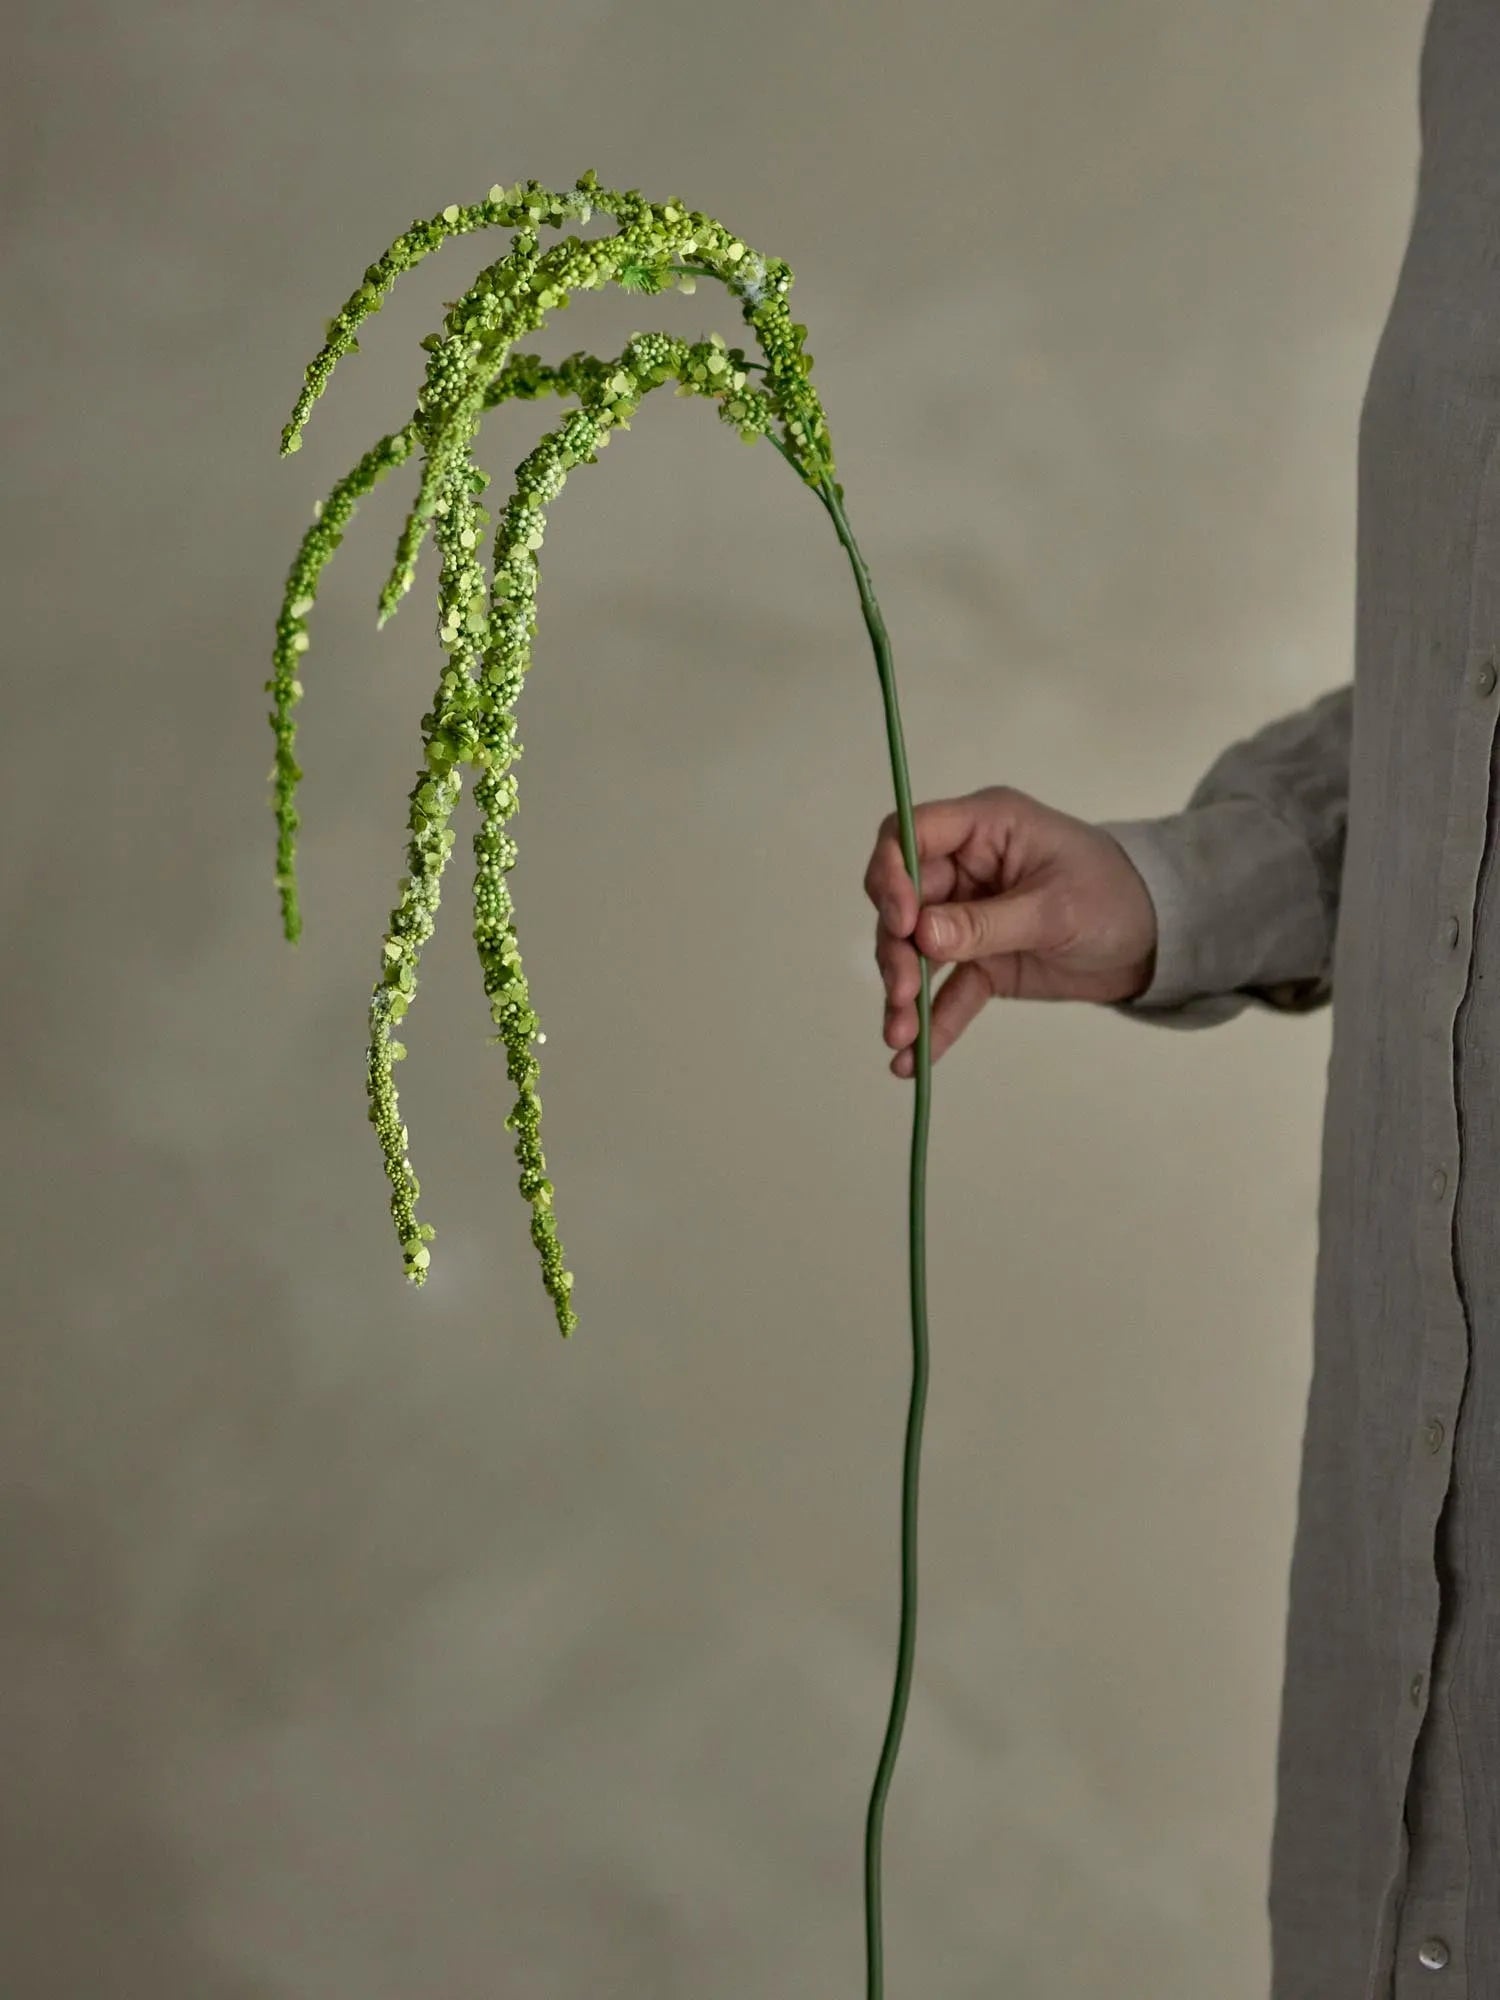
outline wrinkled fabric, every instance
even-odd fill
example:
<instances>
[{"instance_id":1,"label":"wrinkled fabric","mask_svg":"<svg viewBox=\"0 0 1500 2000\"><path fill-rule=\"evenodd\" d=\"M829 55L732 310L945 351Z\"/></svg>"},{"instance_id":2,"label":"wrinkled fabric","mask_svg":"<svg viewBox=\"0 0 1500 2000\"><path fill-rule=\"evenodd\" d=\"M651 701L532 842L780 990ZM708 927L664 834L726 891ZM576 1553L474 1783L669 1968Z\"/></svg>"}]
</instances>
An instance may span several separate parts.
<instances>
[{"instance_id":1,"label":"wrinkled fabric","mask_svg":"<svg viewBox=\"0 0 1500 2000\"><path fill-rule=\"evenodd\" d=\"M1354 677L1222 752L1178 814L1104 823L1140 870L1157 908L1160 942L1151 987L1115 1012L1159 1027L1212 1028L1254 1005L1288 1015L1332 1007L1321 1155L1313 1347L1288 1598L1268 1906L1274 2000L1500 2000L1500 1240L1500 915L1491 862L1500 653L1500 4L1495 0L1432 0L1420 60L1421 163L1411 229L1359 416Z\"/></svg>"}]
</instances>

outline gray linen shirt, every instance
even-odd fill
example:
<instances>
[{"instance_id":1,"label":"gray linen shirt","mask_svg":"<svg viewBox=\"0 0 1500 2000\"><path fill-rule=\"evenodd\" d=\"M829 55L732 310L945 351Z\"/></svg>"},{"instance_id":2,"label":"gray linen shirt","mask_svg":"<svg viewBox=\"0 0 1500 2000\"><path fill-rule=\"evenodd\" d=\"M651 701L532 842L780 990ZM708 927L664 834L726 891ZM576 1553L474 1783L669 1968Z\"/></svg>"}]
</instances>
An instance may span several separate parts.
<instances>
[{"instance_id":1,"label":"gray linen shirt","mask_svg":"<svg viewBox=\"0 0 1500 2000\"><path fill-rule=\"evenodd\" d=\"M1312 1361L1289 1588L1268 1908L1276 2000L1500 2000L1500 1235L1500 914L1490 876L1500 664L1500 0L1431 0L1420 65L1421 164L1411 232L1359 416L1354 678L1223 752L1176 815L1105 823L1137 866L1157 906L1160 934L1153 984L1118 1014L1167 1027L1214 1027L1254 1004L1294 1015L1332 1004L1321 1158Z\"/></svg>"}]
</instances>

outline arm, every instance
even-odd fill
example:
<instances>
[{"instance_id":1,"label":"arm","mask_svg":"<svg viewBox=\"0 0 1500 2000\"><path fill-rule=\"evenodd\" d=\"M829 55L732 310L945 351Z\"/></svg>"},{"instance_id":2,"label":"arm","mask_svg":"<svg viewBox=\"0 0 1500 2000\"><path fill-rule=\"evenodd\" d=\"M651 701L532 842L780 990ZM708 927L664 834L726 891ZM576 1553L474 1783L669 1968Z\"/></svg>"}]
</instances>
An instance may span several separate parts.
<instances>
[{"instance_id":1,"label":"arm","mask_svg":"<svg viewBox=\"0 0 1500 2000\"><path fill-rule=\"evenodd\" d=\"M1280 1012L1305 1013L1329 1004L1348 803L1353 693L1352 680L1224 750L1195 788L1184 810L1157 818L1098 822L1117 841L1145 881L1158 915L1158 946L1151 984L1135 998L1110 1004L1122 1015L1162 1026L1197 1028L1225 1023L1253 1002Z\"/></svg>"}]
</instances>

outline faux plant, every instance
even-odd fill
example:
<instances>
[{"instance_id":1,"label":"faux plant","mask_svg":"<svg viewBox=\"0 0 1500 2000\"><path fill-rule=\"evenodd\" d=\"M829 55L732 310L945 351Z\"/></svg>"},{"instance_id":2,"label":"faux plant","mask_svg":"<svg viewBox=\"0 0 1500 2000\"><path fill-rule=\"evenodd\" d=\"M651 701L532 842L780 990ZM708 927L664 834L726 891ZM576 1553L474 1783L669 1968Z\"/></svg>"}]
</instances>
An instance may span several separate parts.
<instances>
[{"instance_id":1,"label":"faux plant","mask_svg":"<svg viewBox=\"0 0 1500 2000\"><path fill-rule=\"evenodd\" d=\"M422 719L422 760L408 798L406 870L384 939L369 1014L367 1088L407 1278L423 1283L435 1230L416 1216L418 1192L393 1075L406 1050L395 1034L414 997L422 948L432 932L465 766L475 770L473 929L489 1008L517 1095L508 1117L543 1278L564 1337L578 1324L540 1141L539 1020L530 1002L506 879L518 852L506 825L518 809L516 705L529 663L547 509L576 465L592 463L652 390L672 381L678 395L706 397L745 443L770 442L826 511L851 564L880 679L905 868L921 896L910 789L890 646L867 568L849 525L803 327L788 312L793 272L679 199L658 203L600 186L592 170L561 194L530 179L412 225L373 265L332 321L281 438L283 456L300 448L303 428L339 357L358 348L357 331L403 274L450 238L497 226L514 230L510 252L486 266L426 340L426 377L408 422L379 440L318 506L287 577L274 648L276 866L284 936L294 943L302 932L295 867L295 710L318 580L360 501L389 470L418 458L421 475L378 606L382 626L411 587L420 549L430 533L440 553L437 630L444 659L431 707ZM882 1996L880 1845L886 1797L904 1723L915 1643L918 1470L928 1367L925 1286L925 1173L931 1085L929 964L921 955L909 1209L910 1294L913 1365L903 1476L901 1618L895 1691L866 1821L867 2000ZM723 283L760 345L760 361L715 333L691 342L664 332L637 333L608 361L578 351L555 365L513 348L581 290L693 291L700 276ZM516 466L514 491L498 518L488 574L481 549L488 479L471 453L484 413L509 399L574 398L577 406ZM541 246L540 229L588 223L595 210L615 220L615 233Z\"/></svg>"}]
</instances>

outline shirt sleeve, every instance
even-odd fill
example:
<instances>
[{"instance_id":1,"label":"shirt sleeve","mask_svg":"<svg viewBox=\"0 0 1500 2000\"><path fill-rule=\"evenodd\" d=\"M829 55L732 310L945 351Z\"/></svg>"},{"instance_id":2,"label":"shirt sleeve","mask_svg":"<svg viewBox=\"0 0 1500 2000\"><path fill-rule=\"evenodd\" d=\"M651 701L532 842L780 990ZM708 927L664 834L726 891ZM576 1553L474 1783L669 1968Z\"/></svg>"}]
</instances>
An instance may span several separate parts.
<instances>
[{"instance_id":1,"label":"shirt sleeve","mask_svg":"<svg viewBox=\"0 0 1500 2000\"><path fill-rule=\"evenodd\" d=\"M1253 1003L1280 1012L1305 1013L1331 1003L1333 950L1345 846L1353 705L1352 680L1224 750L1198 783L1182 811L1157 818L1098 822L1120 845L1145 881L1157 913L1158 939L1152 983L1135 998L1110 1004L1117 1013L1161 1026L1200 1028L1227 1022Z\"/></svg>"}]
</instances>

